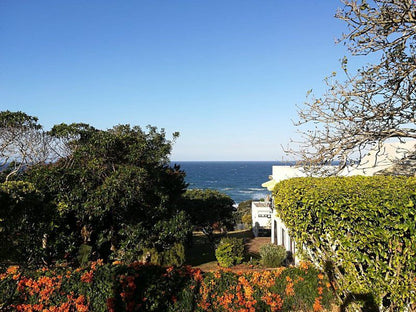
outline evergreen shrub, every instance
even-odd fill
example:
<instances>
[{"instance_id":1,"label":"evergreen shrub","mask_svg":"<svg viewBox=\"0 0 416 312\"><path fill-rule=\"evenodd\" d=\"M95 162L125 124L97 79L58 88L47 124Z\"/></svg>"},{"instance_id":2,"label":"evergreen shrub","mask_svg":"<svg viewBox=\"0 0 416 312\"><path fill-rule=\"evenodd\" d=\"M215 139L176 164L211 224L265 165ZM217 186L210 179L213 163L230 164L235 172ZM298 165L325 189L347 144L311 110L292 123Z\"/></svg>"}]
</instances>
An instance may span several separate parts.
<instances>
[{"instance_id":1,"label":"evergreen shrub","mask_svg":"<svg viewBox=\"0 0 416 312\"><path fill-rule=\"evenodd\" d=\"M361 298L368 298L366 305L379 306L384 310L406 310L416 303L415 281L416 275L416 251L414 247L416 242L416 178L384 176L365 177L357 176L353 177L305 178L295 178L283 181L277 184L274 190L274 201L278 215L291 231L299 249L304 248L305 253L313 263L326 270L329 276L333 279L340 298L345 298L344 302Z\"/></svg>"},{"instance_id":2,"label":"evergreen shrub","mask_svg":"<svg viewBox=\"0 0 416 312\"><path fill-rule=\"evenodd\" d=\"M262 245L260 248L259 252L261 257L261 261L262 265L266 267L270 267L274 268L282 266L283 262L286 257L286 250L284 246L272 244L273 243L267 243L269 244Z\"/></svg>"},{"instance_id":3,"label":"evergreen shrub","mask_svg":"<svg viewBox=\"0 0 416 312\"><path fill-rule=\"evenodd\" d=\"M217 260L222 267L230 267L237 264L241 263L244 257L244 244L243 239L239 238L227 237L221 238L221 240L215 251L215 255Z\"/></svg>"}]
</instances>

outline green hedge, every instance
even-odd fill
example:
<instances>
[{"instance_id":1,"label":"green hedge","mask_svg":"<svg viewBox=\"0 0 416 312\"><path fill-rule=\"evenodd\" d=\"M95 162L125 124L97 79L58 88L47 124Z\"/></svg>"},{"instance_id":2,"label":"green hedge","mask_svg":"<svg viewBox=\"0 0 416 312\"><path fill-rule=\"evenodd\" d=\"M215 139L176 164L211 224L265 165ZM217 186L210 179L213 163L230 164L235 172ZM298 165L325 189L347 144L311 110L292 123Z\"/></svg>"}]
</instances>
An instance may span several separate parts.
<instances>
[{"instance_id":1,"label":"green hedge","mask_svg":"<svg viewBox=\"0 0 416 312\"><path fill-rule=\"evenodd\" d=\"M403 310L416 303L415 280L416 258L416 178L378 176L374 177L358 177L296 178L280 182L274 189L274 198L277 214L289 228L297 243L298 248L304 247L304 252L313 262L326 269L330 277L335 280L340 298L346 304L351 301L366 300L367 310L371 306L381 306L385 309Z\"/></svg>"}]
</instances>

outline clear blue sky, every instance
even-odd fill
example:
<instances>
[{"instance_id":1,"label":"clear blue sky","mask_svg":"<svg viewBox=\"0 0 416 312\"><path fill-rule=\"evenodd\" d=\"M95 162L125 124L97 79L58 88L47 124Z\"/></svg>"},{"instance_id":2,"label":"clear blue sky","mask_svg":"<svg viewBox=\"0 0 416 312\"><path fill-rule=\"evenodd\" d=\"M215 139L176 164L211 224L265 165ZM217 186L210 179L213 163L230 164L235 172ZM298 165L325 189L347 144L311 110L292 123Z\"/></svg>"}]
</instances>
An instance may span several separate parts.
<instances>
[{"instance_id":1,"label":"clear blue sky","mask_svg":"<svg viewBox=\"0 0 416 312\"><path fill-rule=\"evenodd\" d=\"M103 130L122 123L144 126L149 124L165 129L169 134L177 130L181 134L174 147L172 160L281 160L284 154L280 145L286 145L291 137L296 137L296 130L291 121L296 118L296 106L304 101L307 90L312 88L318 96L323 89L323 78L333 71L339 71L339 60L347 53L345 47L333 43L346 29L346 25L334 18L335 11L342 3L334 0L284 0L183 0L109 1L103 0L29 1L1 0L0 8L0 110L20 110L37 117L47 130L56 123L85 122Z\"/></svg>"}]
</instances>

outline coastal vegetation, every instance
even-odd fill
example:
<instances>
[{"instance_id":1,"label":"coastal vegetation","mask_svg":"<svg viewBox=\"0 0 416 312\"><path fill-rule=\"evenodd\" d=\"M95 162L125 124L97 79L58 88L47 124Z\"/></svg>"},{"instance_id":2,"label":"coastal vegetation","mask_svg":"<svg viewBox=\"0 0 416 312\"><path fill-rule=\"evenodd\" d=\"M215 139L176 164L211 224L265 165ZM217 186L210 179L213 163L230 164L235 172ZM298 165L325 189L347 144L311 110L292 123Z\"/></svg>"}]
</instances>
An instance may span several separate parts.
<instances>
[{"instance_id":1,"label":"coastal vegetation","mask_svg":"<svg viewBox=\"0 0 416 312\"><path fill-rule=\"evenodd\" d=\"M234 206L234 201L227 195L216 190L204 189L206 190L198 189L188 189L183 195L179 204L184 211L190 216L191 222L195 230L201 230L208 238L213 243L213 230L232 230L235 224L234 221L233 214L235 210Z\"/></svg>"},{"instance_id":2,"label":"coastal vegetation","mask_svg":"<svg viewBox=\"0 0 416 312\"><path fill-rule=\"evenodd\" d=\"M202 274L200 270L188 266L178 267L166 267L136 262L128 265L120 263L104 264L101 260L84 267L75 269L65 266L59 266L52 268L40 268L36 270L26 270L16 266L9 267L6 272L0 275L0 310L6 311L168 311L321 311L325 308L330 309L333 298L330 284L326 277L307 263L303 263L298 267L281 268L270 271L257 271L235 272L228 269L219 270Z\"/></svg>"},{"instance_id":3,"label":"coastal vegetation","mask_svg":"<svg viewBox=\"0 0 416 312\"><path fill-rule=\"evenodd\" d=\"M404 311L416 303L415 284L416 251L415 247L416 237L416 178L383 176L365 177L358 176L354 177L295 178L278 183L274 190L274 201L278 215L290 229L299 249L303 249L305 256L326 273L334 287L342 304L346 306L353 302L361 302L364 311L371 309L377 311L379 307L386 311Z\"/></svg>"}]
</instances>

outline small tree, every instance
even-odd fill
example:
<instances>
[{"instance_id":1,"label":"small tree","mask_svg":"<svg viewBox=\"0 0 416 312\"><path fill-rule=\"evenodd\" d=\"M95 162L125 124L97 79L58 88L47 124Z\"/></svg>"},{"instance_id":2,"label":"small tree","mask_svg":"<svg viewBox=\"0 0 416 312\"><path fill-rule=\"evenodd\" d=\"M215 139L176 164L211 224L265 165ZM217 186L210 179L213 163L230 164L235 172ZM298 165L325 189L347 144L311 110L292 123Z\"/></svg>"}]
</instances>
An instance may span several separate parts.
<instances>
[{"instance_id":1,"label":"small tree","mask_svg":"<svg viewBox=\"0 0 416 312\"><path fill-rule=\"evenodd\" d=\"M182 209L183 209L190 215L193 226L201 228L211 241L213 240L213 233L214 225L217 223L230 229L233 227L234 223L233 216L234 206L234 201L227 195L215 190L209 190L194 189L186 191L182 198L180 204Z\"/></svg>"},{"instance_id":2,"label":"small tree","mask_svg":"<svg viewBox=\"0 0 416 312\"><path fill-rule=\"evenodd\" d=\"M236 223L247 223L251 224L251 220L250 222L247 222L247 215L250 215L250 219L251 217L251 207L253 200L247 200L238 204L237 210L236 210L234 214L234 218Z\"/></svg>"}]
</instances>

